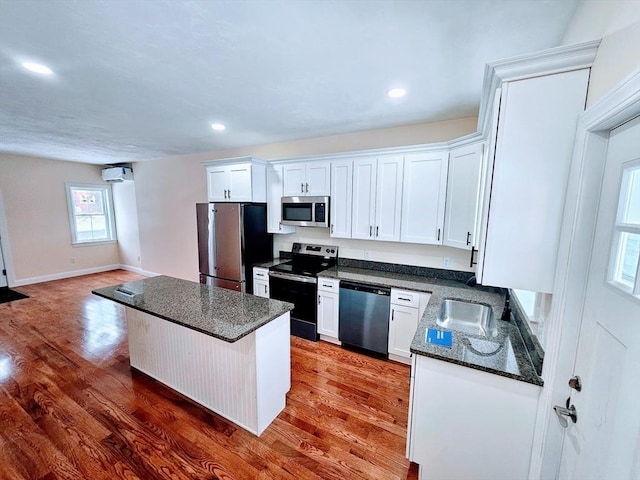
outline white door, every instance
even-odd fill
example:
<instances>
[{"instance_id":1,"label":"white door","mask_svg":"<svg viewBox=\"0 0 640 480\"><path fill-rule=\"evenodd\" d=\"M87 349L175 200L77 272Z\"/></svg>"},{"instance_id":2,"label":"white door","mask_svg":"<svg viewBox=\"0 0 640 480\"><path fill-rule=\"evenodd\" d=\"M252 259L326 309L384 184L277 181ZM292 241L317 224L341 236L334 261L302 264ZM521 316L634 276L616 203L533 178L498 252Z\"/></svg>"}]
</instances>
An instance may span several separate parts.
<instances>
[{"instance_id":1,"label":"white door","mask_svg":"<svg viewBox=\"0 0 640 480\"><path fill-rule=\"evenodd\" d=\"M442 244L446 193L447 185L447 152L438 152L422 153L407 155L404 160L404 172L401 234L400 241L412 243L431 244Z\"/></svg>"},{"instance_id":2,"label":"white door","mask_svg":"<svg viewBox=\"0 0 640 480\"><path fill-rule=\"evenodd\" d=\"M228 191L228 200L235 202L252 201L252 193L251 164L239 164L227 166L229 182Z\"/></svg>"},{"instance_id":3,"label":"white door","mask_svg":"<svg viewBox=\"0 0 640 480\"><path fill-rule=\"evenodd\" d=\"M357 239L373 239L373 230L375 219L376 196L375 198L376 174L377 162L375 158L355 159L353 167L353 194L352 217L352 238Z\"/></svg>"},{"instance_id":4,"label":"white door","mask_svg":"<svg viewBox=\"0 0 640 480\"><path fill-rule=\"evenodd\" d=\"M330 196L330 190L331 166L329 162L311 162L307 164L306 173L305 194L311 196Z\"/></svg>"},{"instance_id":5,"label":"white door","mask_svg":"<svg viewBox=\"0 0 640 480\"><path fill-rule=\"evenodd\" d=\"M229 180L227 166L207 167L208 197L209 202L220 202L229 201L227 195Z\"/></svg>"},{"instance_id":6,"label":"white door","mask_svg":"<svg viewBox=\"0 0 640 480\"><path fill-rule=\"evenodd\" d=\"M330 235L334 238L351 238L352 194L353 160L344 160L342 161L333 161L331 165L331 185L330 208Z\"/></svg>"},{"instance_id":7,"label":"white door","mask_svg":"<svg viewBox=\"0 0 640 480\"><path fill-rule=\"evenodd\" d=\"M625 282L637 282L638 268L638 248L640 244L640 137L640 117L612 130L610 136L591 258L574 374L581 377L582 388L580 392L571 389L570 404L576 407L577 423L569 422L565 435L558 479L636 479L640 478L640 375L640 297L615 286L611 279L619 279L624 288ZM625 168L627 173L636 171L635 182L630 189L622 192L623 208L618 207L619 194ZM618 257L617 238L623 239L622 257ZM625 228L633 231L635 223L637 232L625 235Z\"/></svg>"},{"instance_id":8,"label":"white door","mask_svg":"<svg viewBox=\"0 0 640 480\"><path fill-rule=\"evenodd\" d=\"M482 157L483 143L471 145L452 150L449 157L445 220L443 238L443 244L449 246L468 250L477 245L475 235L476 228L475 224L480 192L480 176L482 164Z\"/></svg>"},{"instance_id":9,"label":"white door","mask_svg":"<svg viewBox=\"0 0 640 480\"><path fill-rule=\"evenodd\" d=\"M283 196L297 196L306 195L305 191L306 175L306 163L295 163L284 165L283 176Z\"/></svg>"},{"instance_id":10,"label":"white door","mask_svg":"<svg viewBox=\"0 0 640 480\"><path fill-rule=\"evenodd\" d=\"M377 162L376 205L375 225L373 233L373 237L377 240L388 241L400 241L400 235L402 196L403 168L404 165L402 156L392 156L390 157L380 157Z\"/></svg>"},{"instance_id":11,"label":"white door","mask_svg":"<svg viewBox=\"0 0 640 480\"><path fill-rule=\"evenodd\" d=\"M318 324L317 328L318 334L320 334L332 337L336 339L338 338L338 329L339 303L338 294L319 291L318 294L318 305L317 310Z\"/></svg>"},{"instance_id":12,"label":"white door","mask_svg":"<svg viewBox=\"0 0 640 480\"><path fill-rule=\"evenodd\" d=\"M394 354L402 357L411 358L410 346L415 334L419 319L419 309L415 308L407 307L403 305L395 305L391 304L388 350L390 354Z\"/></svg>"}]
</instances>

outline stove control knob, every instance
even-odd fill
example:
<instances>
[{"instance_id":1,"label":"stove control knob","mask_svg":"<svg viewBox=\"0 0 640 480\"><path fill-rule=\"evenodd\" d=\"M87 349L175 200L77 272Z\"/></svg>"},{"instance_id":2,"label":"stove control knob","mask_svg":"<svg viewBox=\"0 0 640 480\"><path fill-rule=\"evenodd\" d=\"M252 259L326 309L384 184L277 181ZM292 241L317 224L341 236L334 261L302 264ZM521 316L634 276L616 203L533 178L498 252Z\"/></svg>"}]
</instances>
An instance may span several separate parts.
<instances>
[{"instance_id":1,"label":"stove control knob","mask_svg":"<svg viewBox=\"0 0 640 480\"><path fill-rule=\"evenodd\" d=\"M335 249L331 249L331 253L335 253Z\"/></svg>"},{"instance_id":2,"label":"stove control knob","mask_svg":"<svg viewBox=\"0 0 640 480\"><path fill-rule=\"evenodd\" d=\"M327 248L326 251L328 253L330 253L330 249Z\"/></svg>"}]
</instances>

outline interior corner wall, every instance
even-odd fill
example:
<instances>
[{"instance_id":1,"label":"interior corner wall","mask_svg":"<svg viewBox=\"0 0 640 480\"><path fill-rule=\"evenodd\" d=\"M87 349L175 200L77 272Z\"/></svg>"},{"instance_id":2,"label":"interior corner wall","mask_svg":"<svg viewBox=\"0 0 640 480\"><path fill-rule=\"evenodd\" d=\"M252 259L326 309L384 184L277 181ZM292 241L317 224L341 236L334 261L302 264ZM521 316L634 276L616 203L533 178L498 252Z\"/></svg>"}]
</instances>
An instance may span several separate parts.
<instances>
[{"instance_id":1,"label":"interior corner wall","mask_svg":"<svg viewBox=\"0 0 640 480\"><path fill-rule=\"evenodd\" d=\"M112 188L116 229L118 241L118 248L120 264L125 268L135 271L140 271L141 266L140 257L140 248L139 233L135 181L124 181L122 182L113 183Z\"/></svg>"},{"instance_id":2,"label":"interior corner wall","mask_svg":"<svg viewBox=\"0 0 640 480\"><path fill-rule=\"evenodd\" d=\"M371 131L279 143L192 155L138 163L134 166L142 267L143 272L164 274L194 281L199 279L198 270L195 203L207 202L206 171L200 162L242 156L251 156L267 160L297 157L448 141L475 132L477 127L477 117L470 117L457 120L429 123ZM382 242L340 239L341 255L361 259L366 248L375 260L441 268L445 257L451 259L450 269L467 265L469 252L443 247ZM303 229L298 234L282 236L276 234L274 242L274 255L283 246L289 245L294 238L326 238L327 243L332 242L325 229Z\"/></svg>"},{"instance_id":3,"label":"interior corner wall","mask_svg":"<svg viewBox=\"0 0 640 480\"><path fill-rule=\"evenodd\" d=\"M7 229L11 250L7 256L12 260L6 268L13 268L14 285L21 285L109 269L119 264L118 247L116 243L110 244L74 247L72 241L66 194L66 183L102 184L101 166L10 154L0 153L0 191L2 191Z\"/></svg>"},{"instance_id":4,"label":"interior corner wall","mask_svg":"<svg viewBox=\"0 0 640 480\"><path fill-rule=\"evenodd\" d=\"M636 0L592 0L580 2L574 17L565 34L562 43L564 45L599 39L602 40L592 67L587 102L587 107L592 106L605 94L615 87L629 75L640 68L640 49L636 46L640 45L640 2Z\"/></svg>"}]
</instances>

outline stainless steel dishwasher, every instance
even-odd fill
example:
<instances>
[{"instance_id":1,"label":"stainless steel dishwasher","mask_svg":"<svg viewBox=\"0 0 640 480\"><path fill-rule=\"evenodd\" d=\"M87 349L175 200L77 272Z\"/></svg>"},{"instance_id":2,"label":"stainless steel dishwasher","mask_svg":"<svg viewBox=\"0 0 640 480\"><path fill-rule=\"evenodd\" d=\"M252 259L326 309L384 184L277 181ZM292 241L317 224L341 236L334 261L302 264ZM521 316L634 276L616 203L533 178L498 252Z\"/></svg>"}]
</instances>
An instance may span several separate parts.
<instances>
[{"instance_id":1,"label":"stainless steel dishwasher","mask_svg":"<svg viewBox=\"0 0 640 480\"><path fill-rule=\"evenodd\" d=\"M390 289L386 288L360 284L341 280L340 285L339 310L339 340L345 344L369 350L387 356L388 352L388 343L390 300Z\"/></svg>"}]
</instances>

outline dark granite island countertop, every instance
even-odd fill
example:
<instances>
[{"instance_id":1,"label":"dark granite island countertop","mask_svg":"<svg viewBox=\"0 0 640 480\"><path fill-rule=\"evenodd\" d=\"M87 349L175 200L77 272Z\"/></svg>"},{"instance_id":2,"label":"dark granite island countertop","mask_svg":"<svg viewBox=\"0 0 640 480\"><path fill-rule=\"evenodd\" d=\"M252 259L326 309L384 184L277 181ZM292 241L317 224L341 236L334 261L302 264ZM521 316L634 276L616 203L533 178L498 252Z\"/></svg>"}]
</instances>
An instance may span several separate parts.
<instances>
[{"instance_id":1,"label":"dark granite island countertop","mask_svg":"<svg viewBox=\"0 0 640 480\"><path fill-rule=\"evenodd\" d=\"M137 281L96 289L92 293L134 309L139 310L227 342L235 342L285 313L293 309L293 304L197 283L167 276L159 276Z\"/></svg>"}]
</instances>

